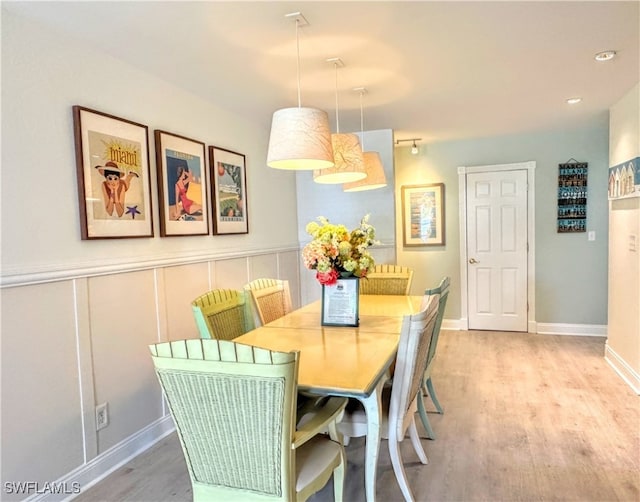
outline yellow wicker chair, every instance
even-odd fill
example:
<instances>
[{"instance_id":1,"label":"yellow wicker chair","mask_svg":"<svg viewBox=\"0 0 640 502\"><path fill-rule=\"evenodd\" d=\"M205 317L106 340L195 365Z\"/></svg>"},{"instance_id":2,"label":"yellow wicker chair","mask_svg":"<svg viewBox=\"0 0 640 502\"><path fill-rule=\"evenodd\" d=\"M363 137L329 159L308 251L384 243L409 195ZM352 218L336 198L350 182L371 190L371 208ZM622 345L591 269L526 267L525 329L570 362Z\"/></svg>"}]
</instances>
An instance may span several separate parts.
<instances>
[{"instance_id":1,"label":"yellow wicker chair","mask_svg":"<svg viewBox=\"0 0 640 502\"><path fill-rule=\"evenodd\" d=\"M262 278L249 282L244 289L251 296L254 309L257 315L255 321L255 325L264 325L287 314L292 311L292 306L289 285L288 281L268 278Z\"/></svg>"},{"instance_id":2,"label":"yellow wicker chair","mask_svg":"<svg viewBox=\"0 0 640 502\"><path fill-rule=\"evenodd\" d=\"M342 500L346 459L336 428L336 422L342 416L347 400L343 398L330 398L299 426L295 426L296 394L299 352L277 352L222 340L192 339L149 345L158 379L163 389L181 444L192 485L194 501L303 501L324 487L333 474L335 500ZM320 432L328 430L334 441Z\"/></svg>"},{"instance_id":3,"label":"yellow wicker chair","mask_svg":"<svg viewBox=\"0 0 640 502\"><path fill-rule=\"evenodd\" d=\"M408 429L412 445L421 463L427 464L427 458L420 442L415 421L416 408L422 397L423 376L427 362L429 348L436 321L438 306L438 295L425 296L422 309L419 313L404 317L398 348L395 371L391 387L385 387L381 396L383 415L381 425L381 436L388 439L388 445L392 466L406 502L414 500L406 475L400 453L400 444ZM345 439L367 435L367 424L365 410L359 402L351 399L343 419L338 425L339 432L343 432Z\"/></svg>"},{"instance_id":4,"label":"yellow wicker chair","mask_svg":"<svg viewBox=\"0 0 640 502\"><path fill-rule=\"evenodd\" d=\"M366 277L360 281L360 294L369 295L408 295L410 290L413 274L413 270L407 267L396 265L382 264L384 265L376 265L373 272L369 273Z\"/></svg>"},{"instance_id":5,"label":"yellow wicker chair","mask_svg":"<svg viewBox=\"0 0 640 502\"><path fill-rule=\"evenodd\" d=\"M244 291L239 291L227 289L216 289L208 292L195 299L192 303L193 314L201 337L205 339L210 338L230 340L247 332L254 328L254 323L250 305L247 295Z\"/></svg>"}]
</instances>

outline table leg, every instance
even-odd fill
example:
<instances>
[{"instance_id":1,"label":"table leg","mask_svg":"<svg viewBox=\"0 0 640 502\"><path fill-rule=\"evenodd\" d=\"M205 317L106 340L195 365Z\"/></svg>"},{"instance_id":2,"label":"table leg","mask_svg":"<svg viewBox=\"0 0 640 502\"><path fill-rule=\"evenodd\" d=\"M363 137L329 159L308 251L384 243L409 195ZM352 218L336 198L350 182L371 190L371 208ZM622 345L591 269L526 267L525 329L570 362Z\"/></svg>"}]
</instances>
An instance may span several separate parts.
<instances>
[{"instance_id":1,"label":"table leg","mask_svg":"<svg viewBox=\"0 0 640 502\"><path fill-rule=\"evenodd\" d=\"M365 450L365 490L367 502L375 502L376 486L377 464L380 444L382 415L381 404L381 395L384 384L384 377L378 384L375 389L368 397L359 399L364 407L367 420L367 430Z\"/></svg>"}]
</instances>

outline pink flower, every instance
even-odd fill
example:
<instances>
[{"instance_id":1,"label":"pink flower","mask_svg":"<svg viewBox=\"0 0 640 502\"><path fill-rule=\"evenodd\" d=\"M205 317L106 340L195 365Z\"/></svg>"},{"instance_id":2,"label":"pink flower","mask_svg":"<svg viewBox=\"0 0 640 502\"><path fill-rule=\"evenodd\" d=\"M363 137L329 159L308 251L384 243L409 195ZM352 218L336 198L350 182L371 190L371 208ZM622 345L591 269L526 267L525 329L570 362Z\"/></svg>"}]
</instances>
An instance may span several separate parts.
<instances>
[{"instance_id":1,"label":"pink flower","mask_svg":"<svg viewBox=\"0 0 640 502\"><path fill-rule=\"evenodd\" d=\"M338 276L338 272L333 269L323 273L319 272L315 275L320 284L329 286L337 283Z\"/></svg>"}]
</instances>

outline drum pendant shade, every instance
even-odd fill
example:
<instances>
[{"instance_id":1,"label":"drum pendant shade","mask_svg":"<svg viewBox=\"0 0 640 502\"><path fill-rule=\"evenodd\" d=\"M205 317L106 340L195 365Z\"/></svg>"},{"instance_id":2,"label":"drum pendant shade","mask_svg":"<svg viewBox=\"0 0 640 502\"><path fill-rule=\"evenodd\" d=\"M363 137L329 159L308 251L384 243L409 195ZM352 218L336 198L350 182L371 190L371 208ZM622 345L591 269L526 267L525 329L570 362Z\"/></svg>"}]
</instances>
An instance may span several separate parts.
<instances>
[{"instance_id":1,"label":"drum pendant shade","mask_svg":"<svg viewBox=\"0 0 640 502\"><path fill-rule=\"evenodd\" d=\"M324 170L334 165L330 128L327 112L314 108L296 107L277 110L273 115L267 158L267 165L272 168L290 170Z\"/></svg>"},{"instance_id":2,"label":"drum pendant shade","mask_svg":"<svg viewBox=\"0 0 640 502\"><path fill-rule=\"evenodd\" d=\"M363 153L366 176L364 179L349 183L345 183L343 186L343 192L352 192L370 190L386 187L387 183L383 165L378 152L372 151Z\"/></svg>"},{"instance_id":3,"label":"drum pendant shade","mask_svg":"<svg viewBox=\"0 0 640 502\"><path fill-rule=\"evenodd\" d=\"M331 135L331 141L332 141L334 166L328 169L318 170L314 171L314 181L318 183L327 184L347 183L357 181L365 178L366 176L362 151L357 134L347 133L336 133Z\"/></svg>"}]
</instances>

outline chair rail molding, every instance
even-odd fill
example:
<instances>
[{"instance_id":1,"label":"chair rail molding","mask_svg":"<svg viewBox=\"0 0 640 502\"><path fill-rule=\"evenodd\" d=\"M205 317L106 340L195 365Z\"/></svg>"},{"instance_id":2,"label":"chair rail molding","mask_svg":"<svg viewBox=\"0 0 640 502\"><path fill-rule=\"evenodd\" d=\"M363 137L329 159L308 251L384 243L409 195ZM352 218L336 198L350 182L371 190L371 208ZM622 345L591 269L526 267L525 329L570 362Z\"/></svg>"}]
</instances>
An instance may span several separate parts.
<instances>
[{"instance_id":1,"label":"chair rail molding","mask_svg":"<svg viewBox=\"0 0 640 502\"><path fill-rule=\"evenodd\" d=\"M289 245L284 247L226 251L220 252L167 254L161 255L134 257L129 257L125 259L111 259L89 260L77 263L72 266L55 264L31 267L4 267L0 279L0 288L21 286L97 276L106 275L188 264L264 255L291 252L300 252L297 245Z\"/></svg>"}]
</instances>

